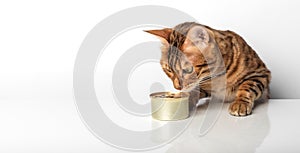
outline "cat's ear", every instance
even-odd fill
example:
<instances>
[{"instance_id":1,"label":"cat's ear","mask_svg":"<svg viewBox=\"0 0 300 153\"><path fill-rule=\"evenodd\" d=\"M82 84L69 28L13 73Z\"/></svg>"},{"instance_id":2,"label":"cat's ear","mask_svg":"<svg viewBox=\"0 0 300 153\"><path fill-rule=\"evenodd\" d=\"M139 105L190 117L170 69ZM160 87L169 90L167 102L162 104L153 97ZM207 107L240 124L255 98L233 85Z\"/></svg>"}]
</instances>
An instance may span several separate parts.
<instances>
[{"instance_id":1,"label":"cat's ear","mask_svg":"<svg viewBox=\"0 0 300 153\"><path fill-rule=\"evenodd\" d=\"M202 26L197 26L199 25L192 27L189 31L187 35L187 37L189 40L190 41L195 45L201 49L205 49L208 45L210 38L209 31L208 33L207 29Z\"/></svg>"},{"instance_id":2,"label":"cat's ear","mask_svg":"<svg viewBox=\"0 0 300 153\"><path fill-rule=\"evenodd\" d=\"M172 29L170 28L163 28L165 29L157 30L143 30L146 32L157 36L163 41L169 42L169 37L172 31Z\"/></svg>"}]
</instances>

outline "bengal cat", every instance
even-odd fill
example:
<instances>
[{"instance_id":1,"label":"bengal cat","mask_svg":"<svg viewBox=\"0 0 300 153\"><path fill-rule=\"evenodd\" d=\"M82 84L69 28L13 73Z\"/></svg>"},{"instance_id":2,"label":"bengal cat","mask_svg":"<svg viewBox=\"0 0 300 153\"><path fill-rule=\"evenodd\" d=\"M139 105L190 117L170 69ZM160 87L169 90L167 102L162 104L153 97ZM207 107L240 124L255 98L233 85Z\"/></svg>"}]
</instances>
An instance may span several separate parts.
<instances>
[{"instance_id":1,"label":"bengal cat","mask_svg":"<svg viewBox=\"0 0 300 153\"><path fill-rule=\"evenodd\" d=\"M210 97L210 96L221 97L218 94L225 90L225 101L231 102L228 110L231 115L238 116L245 116L251 114L254 104L258 101L267 100L269 97L269 85L271 78L271 73L263 62L256 53L246 42L241 36L231 31L226 31L216 30L207 26L192 22L186 22L176 26L173 28L167 28L156 30L147 30L146 32L150 33L159 37L162 43L162 51L160 63L163 70L173 82L174 88L179 90L186 89L198 88L200 92L199 98ZM211 81L220 78L221 76L225 77L226 83L226 87L222 89L217 86L211 89ZM221 69L223 65L223 72Z\"/></svg>"}]
</instances>

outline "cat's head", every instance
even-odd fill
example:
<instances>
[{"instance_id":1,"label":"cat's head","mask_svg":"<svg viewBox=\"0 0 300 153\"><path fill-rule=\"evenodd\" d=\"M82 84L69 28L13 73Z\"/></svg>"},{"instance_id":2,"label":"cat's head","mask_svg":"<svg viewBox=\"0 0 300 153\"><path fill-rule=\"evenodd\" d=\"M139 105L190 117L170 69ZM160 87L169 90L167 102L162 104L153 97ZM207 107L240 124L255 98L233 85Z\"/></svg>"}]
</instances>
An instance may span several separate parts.
<instances>
[{"instance_id":1,"label":"cat's head","mask_svg":"<svg viewBox=\"0 0 300 153\"><path fill-rule=\"evenodd\" d=\"M178 89L178 90L197 87L198 83L197 82L201 75L201 78L209 75L210 72L208 66L209 64L213 64L215 60L214 45L212 42L212 38L213 33L207 28L203 26L193 22L188 22L177 25L173 28L167 28L156 30L147 30L148 33L158 36L162 43L162 54L160 62L162 68L167 75L173 82L174 88Z\"/></svg>"}]
</instances>

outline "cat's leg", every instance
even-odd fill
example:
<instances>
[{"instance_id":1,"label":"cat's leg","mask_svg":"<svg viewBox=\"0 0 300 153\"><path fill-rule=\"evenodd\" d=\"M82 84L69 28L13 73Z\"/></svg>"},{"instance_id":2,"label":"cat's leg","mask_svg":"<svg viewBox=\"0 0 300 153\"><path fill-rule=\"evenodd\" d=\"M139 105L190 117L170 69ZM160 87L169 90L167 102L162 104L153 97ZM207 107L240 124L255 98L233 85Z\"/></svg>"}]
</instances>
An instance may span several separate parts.
<instances>
[{"instance_id":1,"label":"cat's leg","mask_svg":"<svg viewBox=\"0 0 300 153\"><path fill-rule=\"evenodd\" d=\"M251 114L254 104L255 100L259 99L263 94L266 85L262 83L267 81L261 78L257 78L252 80L247 80L243 82L243 83L239 85L238 90L236 93L236 96L234 101L230 104L229 108L229 112L231 115L238 116L245 116Z\"/></svg>"},{"instance_id":2,"label":"cat's leg","mask_svg":"<svg viewBox=\"0 0 300 153\"><path fill-rule=\"evenodd\" d=\"M211 96L211 94L205 90L201 88L198 90L200 91L199 95L199 99L209 97Z\"/></svg>"},{"instance_id":3,"label":"cat's leg","mask_svg":"<svg viewBox=\"0 0 300 153\"><path fill-rule=\"evenodd\" d=\"M197 103L198 104L200 99L210 97L210 93L207 92L200 88L196 88L188 93L191 95L189 96L190 108L191 109L197 107Z\"/></svg>"}]
</instances>

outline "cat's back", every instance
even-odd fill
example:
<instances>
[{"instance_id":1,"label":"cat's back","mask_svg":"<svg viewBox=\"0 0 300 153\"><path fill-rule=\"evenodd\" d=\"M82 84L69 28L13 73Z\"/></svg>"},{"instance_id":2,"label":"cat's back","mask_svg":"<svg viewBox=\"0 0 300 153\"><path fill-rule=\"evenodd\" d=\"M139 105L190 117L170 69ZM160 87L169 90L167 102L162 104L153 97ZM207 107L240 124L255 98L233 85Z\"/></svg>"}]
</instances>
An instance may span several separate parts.
<instances>
[{"instance_id":1,"label":"cat's back","mask_svg":"<svg viewBox=\"0 0 300 153\"><path fill-rule=\"evenodd\" d=\"M256 52L243 38L243 37L238 34L237 33L230 30L224 30L226 31L213 29L209 27L208 27L213 33L213 37L215 41L219 48L219 49L223 56L225 64L229 64L235 60L237 60L235 62L245 67L252 68L264 67L266 68L265 64L263 62ZM258 67L255 67L255 65L258 65Z\"/></svg>"},{"instance_id":2,"label":"cat's back","mask_svg":"<svg viewBox=\"0 0 300 153\"><path fill-rule=\"evenodd\" d=\"M267 76L268 83L271 78L270 72L262 60L251 46L244 40L242 36L232 31L228 30L222 31L224 30L218 30L208 27L207 28L213 32L213 37L215 41L218 46L223 58L227 73L226 74L228 81L227 83L235 84L254 75Z\"/></svg>"},{"instance_id":3,"label":"cat's back","mask_svg":"<svg viewBox=\"0 0 300 153\"><path fill-rule=\"evenodd\" d=\"M223 51L233 51L234 48L232 47L240 48L239 52L240 51L242 52L246 50L244 50L240 49L243 48L247 47L251 48L243 38L243 37L236 33L236 32L229 30L218 30L211 28L207 26L205 27L209 28L213 33L213 37L215 41L219 46L222 52Z\"/></svg>"}]
</instances>

